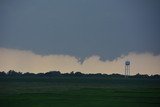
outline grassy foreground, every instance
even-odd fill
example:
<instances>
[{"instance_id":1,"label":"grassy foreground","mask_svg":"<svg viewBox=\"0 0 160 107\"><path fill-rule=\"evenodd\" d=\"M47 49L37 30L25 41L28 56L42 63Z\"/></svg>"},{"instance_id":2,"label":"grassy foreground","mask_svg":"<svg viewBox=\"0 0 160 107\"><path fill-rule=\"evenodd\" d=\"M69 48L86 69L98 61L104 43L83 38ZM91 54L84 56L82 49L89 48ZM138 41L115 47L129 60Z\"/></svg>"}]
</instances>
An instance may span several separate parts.
<instances>
[{"instance_id":1,"label":"grassy foreground","mask_svg":"<svg viewBox=\"0 0 160 107\"><path fill-rule=\"evenodd\" d=\"M128 79L120 78L97 78L69 77L64 78L60 77L50 78L30 78L32 77L14 78L9 77L7 78L0 78L0 107L160 107L160 79L132 79L126 78Z\"/></svg>"}]
</instances>

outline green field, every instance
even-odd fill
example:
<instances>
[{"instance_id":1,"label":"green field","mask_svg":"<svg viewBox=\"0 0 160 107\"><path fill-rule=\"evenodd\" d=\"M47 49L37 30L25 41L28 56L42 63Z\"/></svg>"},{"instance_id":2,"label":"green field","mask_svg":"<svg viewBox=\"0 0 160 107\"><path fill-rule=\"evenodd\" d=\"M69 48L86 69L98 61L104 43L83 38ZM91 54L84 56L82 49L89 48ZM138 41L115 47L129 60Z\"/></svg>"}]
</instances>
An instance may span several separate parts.
<instances>
[{"instance_id":1,"label":"green field","mask_svg":"<svg viewBox=\"0 0 160 107\"><path fill-rule=\"evenodd\" d=\"M128 79L122 78L95 78L89 77L91 78L73 77L63 77L47 78L43 77L37 78L39 77L30 78L32 77L14 78L9 77L5 78L0 78L0 107L160 107L160 80L156 79L134 79L126 78Z\"/></svg>"}]
</instances>

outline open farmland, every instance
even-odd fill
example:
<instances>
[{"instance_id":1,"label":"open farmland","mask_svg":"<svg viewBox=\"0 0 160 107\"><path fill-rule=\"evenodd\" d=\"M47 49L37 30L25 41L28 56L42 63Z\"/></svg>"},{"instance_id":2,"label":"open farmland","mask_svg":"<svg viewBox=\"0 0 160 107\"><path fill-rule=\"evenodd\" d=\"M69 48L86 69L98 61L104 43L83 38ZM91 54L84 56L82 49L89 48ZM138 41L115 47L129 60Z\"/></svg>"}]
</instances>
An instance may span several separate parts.
<instances>
[{"instance_id":1,"label":"open farmland","mask_svg":"<svg viewBox=\"0 0 160 107\"><path fill-rule=\"evenodd\" d=\"M112 107L116 106L123 107L160 107L160 79L151 79L121 78L100 78L88 77L90 78L84 77L56 77L52 78L48 77L49 78L41 77L8 77L4 78L0 78L0 107L105 107L109 106Z\"/></svg>"}]
</instances>

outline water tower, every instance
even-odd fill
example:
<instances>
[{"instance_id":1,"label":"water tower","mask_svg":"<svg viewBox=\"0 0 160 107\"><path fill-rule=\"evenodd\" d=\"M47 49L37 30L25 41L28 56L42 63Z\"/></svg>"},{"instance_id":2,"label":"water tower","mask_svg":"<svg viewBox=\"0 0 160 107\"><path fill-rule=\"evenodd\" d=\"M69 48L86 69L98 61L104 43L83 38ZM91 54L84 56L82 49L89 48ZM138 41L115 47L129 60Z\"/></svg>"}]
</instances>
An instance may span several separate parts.
<instances>
[{"instance_id":1,"label":"water tower","mask_svg":"<svg viewBox=\"0 0 160 107\"><path fill-rule=\"evenodd\" d=\"M129 76L130 74L130 61L126 61L125 64L125 77Z\"/></svg>"}]
</instances>

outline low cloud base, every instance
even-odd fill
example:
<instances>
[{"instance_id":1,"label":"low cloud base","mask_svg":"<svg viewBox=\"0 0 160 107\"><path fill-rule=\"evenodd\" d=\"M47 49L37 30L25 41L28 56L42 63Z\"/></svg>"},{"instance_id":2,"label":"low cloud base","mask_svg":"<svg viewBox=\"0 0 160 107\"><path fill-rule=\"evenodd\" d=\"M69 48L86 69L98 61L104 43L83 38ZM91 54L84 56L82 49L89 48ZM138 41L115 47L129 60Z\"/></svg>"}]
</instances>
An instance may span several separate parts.
<instances>
[{"instance_id":1,"label":"low cloud base","mask_svg":"<svg viewBox=\"0 0 160 107\"><path fill-rule=\"evenodd\" d=\"M44 56L36 54L30 51L19 50L13 49L0 48L0 69L1 71L5 71L14 70L24 72L31 72L35 73L42 72L46 72L56 70L63 72L61 73L75 71L79 71L83 73L103 73L110 74L115 73L124 74L124 63L127 59L131 61L131 74L133 75L138 73L143 74L150 74L148 75L156 74L160 74L160 55L156 55L156 56L151 53L139 53L139 54L132 52L127 55L126 56L122 55L111 61L107 60L104 61L100 60L100 56L94 55L87 58L86 57L82 64L79 58L73 57L75 56L63 55L50 55Z\"/></svg>"}]
</instances>

